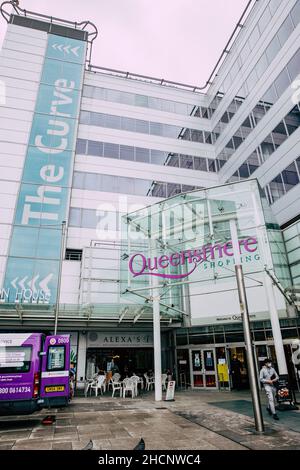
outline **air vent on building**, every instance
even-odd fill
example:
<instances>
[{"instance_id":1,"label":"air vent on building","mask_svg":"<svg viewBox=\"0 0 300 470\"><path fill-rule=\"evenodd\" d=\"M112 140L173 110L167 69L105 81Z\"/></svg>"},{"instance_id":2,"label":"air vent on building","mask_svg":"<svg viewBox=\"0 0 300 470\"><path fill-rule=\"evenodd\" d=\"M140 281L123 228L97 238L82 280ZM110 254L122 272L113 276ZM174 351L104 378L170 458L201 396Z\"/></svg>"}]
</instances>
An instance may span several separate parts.
<instances>
[{"instance_id":1,"label":"air vent on building","mask_svg":"<svg viewBox=\"0 0 300 470\"><path fill-rule=\"evenodd\" d=\"M66 260L77 261L81 261L82 257L82 250L80 249L73 249L67 248L66 251L65 258Z\"/></svg>"}]
</instances>

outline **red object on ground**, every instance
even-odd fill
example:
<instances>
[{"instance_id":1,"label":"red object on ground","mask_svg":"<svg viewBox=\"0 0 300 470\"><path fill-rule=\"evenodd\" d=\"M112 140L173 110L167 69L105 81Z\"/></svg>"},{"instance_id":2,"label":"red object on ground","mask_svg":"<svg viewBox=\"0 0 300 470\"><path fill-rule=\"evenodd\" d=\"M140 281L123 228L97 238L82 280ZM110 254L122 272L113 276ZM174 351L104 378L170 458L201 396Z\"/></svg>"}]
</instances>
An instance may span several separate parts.
<instances>
[{"instance_id":1,"label":"red object on ground","mask_svg":"<svg viewBox=\"0 0 300 470\"><path fill-rule=\"evenodd\" d=\"M42 424L45 425L50 425L54 423L55 421L55 416L49 416L51 415L47 416L42 420Z\"/></svg>"}]
</instances>

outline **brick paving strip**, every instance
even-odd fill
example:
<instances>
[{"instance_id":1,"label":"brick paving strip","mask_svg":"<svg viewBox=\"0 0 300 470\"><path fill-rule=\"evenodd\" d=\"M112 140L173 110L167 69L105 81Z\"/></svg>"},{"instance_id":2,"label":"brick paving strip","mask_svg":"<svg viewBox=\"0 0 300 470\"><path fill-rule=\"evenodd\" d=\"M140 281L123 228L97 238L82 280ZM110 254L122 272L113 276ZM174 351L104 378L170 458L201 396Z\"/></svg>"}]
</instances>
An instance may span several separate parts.
<instances>
[{"instance_id":1,"label":"brick paving strip","mask_svg":"<svg viewBox=\"0 0 300 470\"><path fill-rule=\"evenodd\" d=\"M255 435L254 430L254 423L252 418L239 413L219 408L212 403L206 403L212 398L220 400L221 394L202 394L198 392L183 392L176 395L176 401L156 403L152 392L135 399L122 399L105 396L94 398L75 398L68 408L49 411L57 417L53 424L46 426L41 424L42 418L49 414L48 409L30 416L10 417L0 417L0 451L9 449L16 450L30 449L59 450L79 450L84 448L91 439L93 443L93 450L132 450L143 436L147 450L220 450L275 449L300 449L300 433L269 423L265 435Z\"/></svg>"}]
</instances>

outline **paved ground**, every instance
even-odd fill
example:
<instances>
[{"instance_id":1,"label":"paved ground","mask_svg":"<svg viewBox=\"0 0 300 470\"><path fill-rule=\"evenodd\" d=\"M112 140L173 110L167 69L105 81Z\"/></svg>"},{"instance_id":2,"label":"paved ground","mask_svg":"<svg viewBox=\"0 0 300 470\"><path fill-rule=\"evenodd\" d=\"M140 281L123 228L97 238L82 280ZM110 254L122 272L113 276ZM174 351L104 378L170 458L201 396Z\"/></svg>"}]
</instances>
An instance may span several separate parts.
<instances>
[{"instance_id":1,"label":"paved ground","mask_svg":"<svg viewBox=\"0 0 300 470\"><path fill-rule=\"evenodd\" d=\"M147 393L135 399L128 398L124 399L112 398L108 395L95 398L78 397L73 400L69 407L50 411L57 418L54 424L46 426L41 423L42 418L50 413L47 410L30 416L12 417L0 417L0 450L17 449L81 449L92 439L94 449L104 450L117 449L133 449L141 437L144 438L147 450L190 449L200 450L221 449L245 450L250 449L300 449L300 411L292 411L280 412L280 422L274 422L267 414L263 406L266 428L264 436L255 434L250 397L248 392L241 392L184 391L176 393L174 402L155 403L153 393Z\"/></svg>"}]
</instances>

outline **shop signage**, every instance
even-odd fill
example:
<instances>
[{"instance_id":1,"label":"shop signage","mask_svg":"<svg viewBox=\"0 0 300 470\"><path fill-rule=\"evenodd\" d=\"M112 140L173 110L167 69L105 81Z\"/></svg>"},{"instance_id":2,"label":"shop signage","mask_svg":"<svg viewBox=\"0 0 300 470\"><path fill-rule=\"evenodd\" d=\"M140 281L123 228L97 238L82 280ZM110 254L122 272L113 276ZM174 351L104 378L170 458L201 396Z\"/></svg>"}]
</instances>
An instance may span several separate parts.
<instances>
[{"instance_id":1,"label":"shop signage","mask_svg":"<svg viewBox=\"0 0 300 470\"><path fill-rule=\"evenodd\" d=\"M115 348L142 347L153 347L153 337L152 333L145 332L123 333L102 332L97 333L93 332L88 336L87 347Z\"/></svg>"},{"instance_id":2,"label":"shop signage","mask_svg":"<svg viewBox=\"0 0 300 470\"><path fill-rule=\"evenodd\" d=\"M0 289L0 303L4 303L27 304L49 304L51 295L40 289L38 290L28 289L16 289L18 288L13 289L7 288L9 289Z\"/></svg>"},{"instance_id":3,"label":"shop signage","mask_svg":"<svg viewBox=\"0 0 300 470\"><path fill-rule=\"evenodd\" d=\"M61 239L62 230L61 226L67 215L74 154L74 150L79 113L79 109L86 51L86 42L49 34L47 46L30 134L15 214L2 297L10 302L45 303L55 303L58 277ZM65 57L62 57L62 50L53 46L58 43L64 45Z\"/></svg>"},{"instance_id":4,"label":"shop signage","mask_svg":"<svg viewBox=\"0 0 300 470\"><path fill-rule=\"evenodd\" d=\"M279 404L285 402L291 402L292 400L291 391L289 385L288 376L282 374L279 378L278 382L276 383L277 395L277 400Z\"/></svg>"},{"instance_id":5,"label":"shop signage","mask_svg":"<svg viewBox=\"0 0 300 470\"><path fill-rule=\"evenodd\" d=\"M167 388L165 401L174 401L175 387L176 382L174 381L169 381L168 384Z\"/></svg>"},{"instance_id":6,"label":"shop signage","mask_svg":"<svg viewBox=\"0 0 300 470\"><path fill-rule=\"evenodd\" d=\"M146 256L142 253L134 253L129 259L129 271L136 277L144 275L156 276L171 279L181 279L187 277L192 274L200 263L216 260L222 260L223 257L234 257L232 243L233 242L229 241L225 243L207 244L197 249L191 249L169 254L164 254L159 257L155 257L151 258ZM244 253L254 253L258 251L257 239L253 237L248 237L239 241L241 255ZM188 272L181 274L173 274L163 271L176 267L183 266L187 263L188 267Z\"/></svg>"}]
</instances>

